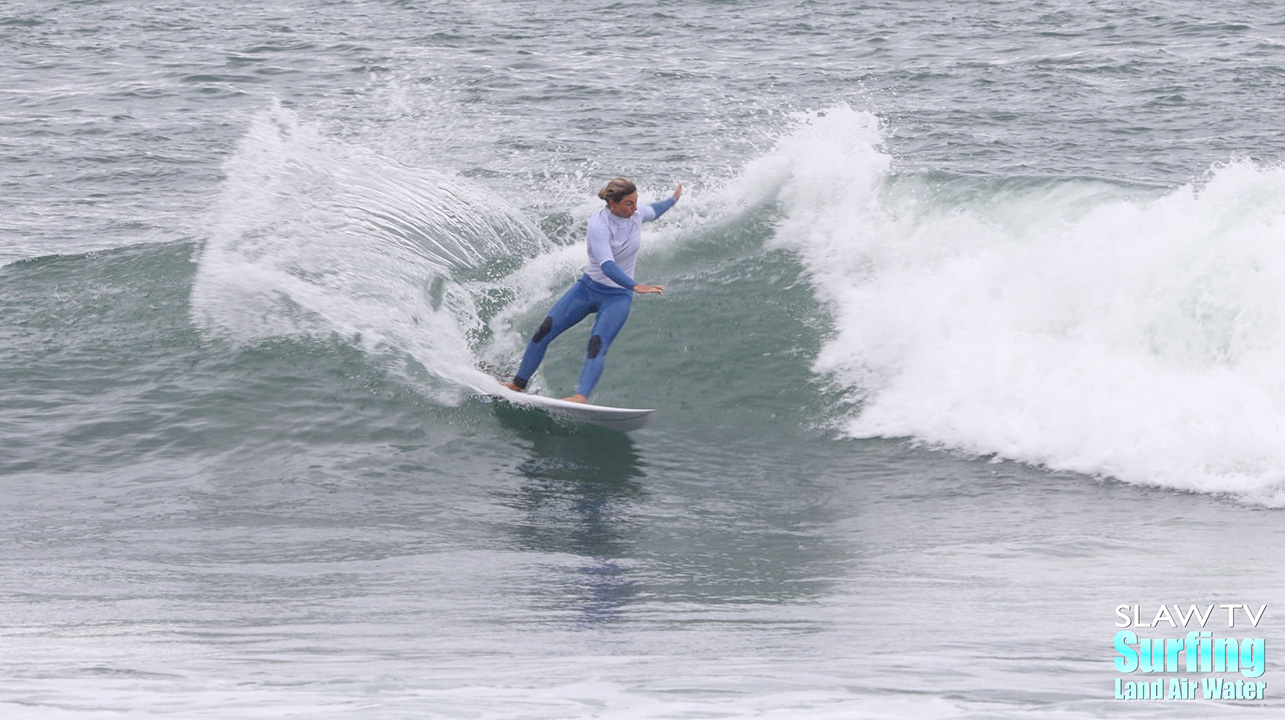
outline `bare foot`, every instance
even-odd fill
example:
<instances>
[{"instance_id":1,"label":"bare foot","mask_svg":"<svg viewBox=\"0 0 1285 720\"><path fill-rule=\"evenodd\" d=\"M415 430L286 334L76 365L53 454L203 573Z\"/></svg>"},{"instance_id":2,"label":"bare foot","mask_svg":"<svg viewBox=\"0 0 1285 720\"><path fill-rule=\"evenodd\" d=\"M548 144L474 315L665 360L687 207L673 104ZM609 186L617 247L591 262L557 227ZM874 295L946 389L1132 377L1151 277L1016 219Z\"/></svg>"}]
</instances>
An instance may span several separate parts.
<instances>
[{"instance_id":1,"label":"bare foot","mask_svg":"<svg viewBox=\"0 0 1285 720\"><path fill-rule=\"evenodd\" d=\"M519 387L514 382L509 381L499 383L503 386L515 392L524 392L523 388Z\"/></svg>"},{"instance_id":2,"label":"bare foot","mask_svg":"<svg viewBox=\"0 0 1285 720\"><path fill-rule=\"evenodd\" d=\"M567 398L563 398L563 400L582 404L587 403L587 398L581 394L577 393Z\"/></svg>"}]
</instances>

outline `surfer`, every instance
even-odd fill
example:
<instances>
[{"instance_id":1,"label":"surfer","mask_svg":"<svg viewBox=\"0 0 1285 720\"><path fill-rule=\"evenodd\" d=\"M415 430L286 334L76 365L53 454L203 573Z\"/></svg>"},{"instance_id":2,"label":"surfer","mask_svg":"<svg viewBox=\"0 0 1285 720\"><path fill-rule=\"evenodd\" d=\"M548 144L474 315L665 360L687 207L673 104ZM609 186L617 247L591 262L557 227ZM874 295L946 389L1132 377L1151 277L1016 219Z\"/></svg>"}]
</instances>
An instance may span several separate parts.
<instances>
[{"instance_id":1,"label":"surfer","mask_svg":"<svg viewBox=\"0 0 1285 720\"><path fill-rule=\"evenodd\" d=\"M641 240L641 225L660 217L681 197L683 186L679 184L671 198L639 207L636 185L626 178L615 178L598 192L598 197L606 201L606 206L589 217L587 234L588 262L581 277L554 305L528 342L522 362L512 381L503 383L509 389L520 392L525 390L532 375L540 364L551 341L592 313L597 313L575 394L564 399L585 404L602 373L608 348L626 321L634 293L663 295L663 286L637 283L632 277Z\"/></svg>"}]
</instances>

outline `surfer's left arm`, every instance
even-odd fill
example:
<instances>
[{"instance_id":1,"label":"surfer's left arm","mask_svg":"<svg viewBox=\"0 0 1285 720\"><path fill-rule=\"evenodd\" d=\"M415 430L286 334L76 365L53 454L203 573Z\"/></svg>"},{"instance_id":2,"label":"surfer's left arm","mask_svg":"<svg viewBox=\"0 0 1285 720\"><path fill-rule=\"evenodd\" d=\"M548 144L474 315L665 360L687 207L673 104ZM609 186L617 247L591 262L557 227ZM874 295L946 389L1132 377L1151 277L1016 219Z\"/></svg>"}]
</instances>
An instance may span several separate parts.
<instances>
[{"instance_id":1,"label":"surfer's left arm","mask_svg":"<svg viewBox=\"0 0 1285 720\"><path fill-rule=\"evenodd\" d=\"M658 218L675 204L681 196L683 188L682 183L679 183L672 197L659 202L649 204L655 214L647 220L653 220Z\"/></svg>"}]
</instances>

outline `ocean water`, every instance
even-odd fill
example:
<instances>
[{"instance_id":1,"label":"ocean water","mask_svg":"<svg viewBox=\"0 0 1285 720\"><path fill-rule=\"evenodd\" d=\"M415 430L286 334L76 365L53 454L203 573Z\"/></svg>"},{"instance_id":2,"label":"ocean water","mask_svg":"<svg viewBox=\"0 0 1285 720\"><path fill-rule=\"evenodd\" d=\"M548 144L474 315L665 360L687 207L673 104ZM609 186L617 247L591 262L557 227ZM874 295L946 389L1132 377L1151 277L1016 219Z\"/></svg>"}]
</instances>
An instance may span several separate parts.
<instances>
[{"instance_id":1,"label":"ocean water","mask_svg":"<svg viewBox=\"0 0 1285 720\"><path fill-rule=\"evenodd\" d=\"M1285 632L1285 257L1285 23L1273 3L619 2L164 2L7 0L0 10L0 716L7 718L923 718L1271 717L1285 708L1276 646ZM666 285L666 296L637 298L594 401L659 409L650 427L624 436L478 398L483 366L515 369L526 338L584 262L583 232L600 186L617 174L636 179L646 202L686 186L679 205L645 230L638 279ZM1265 673L1117 671L1118 606L1138 607L1142 636L1265 638ZM1118 699L1116 681L1266 681L1264 699ZM569 394L581 362L588 324L556 342L532 387L545 394ZM1216 606L1206 627L1149 626L1159 606Z\"/></svg>"}]
</instances>

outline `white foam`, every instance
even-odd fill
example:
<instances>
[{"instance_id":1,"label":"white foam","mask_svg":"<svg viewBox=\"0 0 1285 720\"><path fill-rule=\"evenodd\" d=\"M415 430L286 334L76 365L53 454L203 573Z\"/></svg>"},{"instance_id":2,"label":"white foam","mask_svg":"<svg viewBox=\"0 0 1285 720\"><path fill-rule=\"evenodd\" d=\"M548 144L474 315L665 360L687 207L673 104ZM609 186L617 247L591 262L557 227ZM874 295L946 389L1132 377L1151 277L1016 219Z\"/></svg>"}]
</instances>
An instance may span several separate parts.
<instances>
[{"instance_id":1,"label":"white foam","mask_svg":"<svg viewBox=\"0 0 1285 720\"><path fill-rule=\"evenodd\" d=\"M516 266L523 256L537 254L550 245L539 230L500 197L454 174L406 166L324 134L278 105L257 115L225 168L227 178L210 222L210 234L202 249L192 295L193 322L208 332L241 342L281 336L338 337L357 341L366 351L407 353L445 383L442 389L448 396L453 385L475 385L486 377L476 370L473 345L482 326L475 297L497 285L494 267Z\"/></svg>"},{"instance_id":2,"label":"white foam","mask_svg":"<svg viewBox=\"0 0 1285 720\"><path fill-rule=\"evenodd\" d=\"M1204 184L1161 192L1090 180L1009 182L893 176L876 118L844 107L801 117L770 153L749 166L737 186L748 200L766 197L782 206L776 242L798 253L835 323L814 368L860 399L841 429L853 437L913 437L929 443L1150 485L1235 496L1272 505L1285 504L1285 227L1285 170L1244 162L1216 169Z\"/></svg>"}]
</instances>

